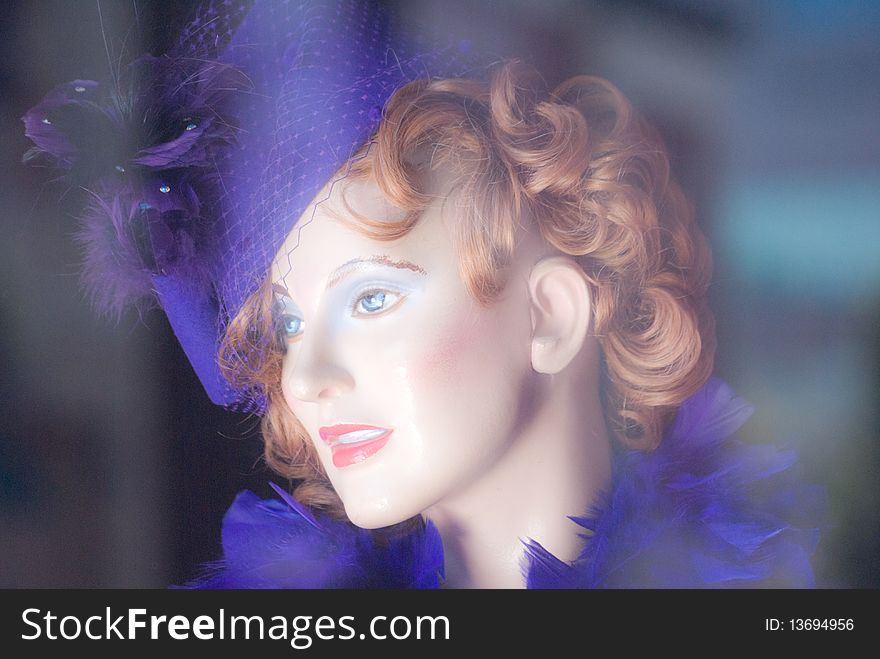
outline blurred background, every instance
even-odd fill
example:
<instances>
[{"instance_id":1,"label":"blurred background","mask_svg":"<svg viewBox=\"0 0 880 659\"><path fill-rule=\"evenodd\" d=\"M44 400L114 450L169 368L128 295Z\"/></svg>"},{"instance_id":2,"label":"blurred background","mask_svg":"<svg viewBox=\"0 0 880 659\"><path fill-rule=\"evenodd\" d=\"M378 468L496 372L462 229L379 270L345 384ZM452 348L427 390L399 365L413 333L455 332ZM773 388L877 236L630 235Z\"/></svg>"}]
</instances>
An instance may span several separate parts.
<instances>
[{"instance_id":1,"label":"blurred background","mask_svg":"<svg viewBox=\"0 0 880 659\"><path fill-rule=\"evenodd\" d=\"M717 260L711 301L719 323L717 372L758 409L741 434L745 439L798 446L807 478L827 486L833 526L823 537L814 562L819 587L880 587L880 257L880 39L880 3L843 0L659 0L575 1L403 0L394 3L406 20L469 39L484 51L531 60L552 84L581 72L612 80L662 132L672 155L674 172L695 204ZM20 164L29 145L19 118L53 86L76 78L105 79L114 65L146 50L162 53L192 10L192 4L169 1L8 0L0 5L0 332L0 587L162 587L195 577L199 563L218 558L221 515L241 488L269 497L269 474L261 464L258 419L215 409L202 391L161 313L125 316L118 324L94 316L77 285L78 250L71 237L81 195L50 182L50 172Z\"/></svg>"}]
</instances>

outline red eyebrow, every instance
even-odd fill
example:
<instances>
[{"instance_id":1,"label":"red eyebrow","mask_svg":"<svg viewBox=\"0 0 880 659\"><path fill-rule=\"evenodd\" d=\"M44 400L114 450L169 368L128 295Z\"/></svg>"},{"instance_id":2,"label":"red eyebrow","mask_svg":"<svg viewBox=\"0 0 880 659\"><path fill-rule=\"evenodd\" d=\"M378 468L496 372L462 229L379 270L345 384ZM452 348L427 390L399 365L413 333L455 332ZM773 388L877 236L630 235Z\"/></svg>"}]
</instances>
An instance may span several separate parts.
<instances>
[{"instance_id":1,"label":"red eyebrow","mask_svg":"<svg viewBox=\"0 0 880 659\"><path fill-rule=\"evenodd\" d=\"M410 270L422 275L427 275L427 272L419 266L407 260L392 260L388 255L375 255L368 258L359 258L353 259L341 265L331 274L325 287L326 290L337 284L356 269L353 266L363 263L376 263L387 266L400 269Z\"/></svg>"},{"instance_id":2,"label":"red eyebrow","mask_svg":"<svg viewBox=\"0 0 880 659\"><path fill-rule=\"evenodd\" d=\"M334 270L331 274L325 287L325 291L336 285L355 270L354 266L364 263L376 263L390 267L412 271L422 275L427 275L426 271L418 265L404 259L398 260L392 260L388 255L375 255L368 258L356 258L346 262ZM282 295L292 300L292 297L286 288L280 283L273 282L272 287L273 293Z\"/></svg>"}]
</instances>

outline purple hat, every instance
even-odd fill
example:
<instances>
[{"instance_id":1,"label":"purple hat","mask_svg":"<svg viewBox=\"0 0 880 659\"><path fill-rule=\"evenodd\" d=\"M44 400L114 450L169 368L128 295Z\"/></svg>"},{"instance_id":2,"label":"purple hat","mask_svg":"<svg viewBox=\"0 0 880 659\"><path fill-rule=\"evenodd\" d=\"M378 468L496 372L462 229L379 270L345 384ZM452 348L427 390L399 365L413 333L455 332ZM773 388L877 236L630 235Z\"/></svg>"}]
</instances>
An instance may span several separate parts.
<instances>
[{"instance_id":1,"label":"purple hat","mask_svg":"<svg viewBox=\"0 0 880 659\"><path fill-rule=\"evenodd\" d=\"M217 404L259 410L263 403L254 392L236 391L222 378L217 361L219 343L227 324L264 279L275 254L309 203L378 128L384 105L394 91L411 80L438 77L467 77L475 67L466 42L440 46L398 31L388 9L373 1L213 0L204 3L173 49L161 57L143 56L109 84L79 79L57 87L23 117L27 135L35 144L24 160L48 159L74 183L92 192L77 235L85 248L83 283L99 310L118 315L125 305L161 306L210 398Z\"/></svg>"}]
</instances>

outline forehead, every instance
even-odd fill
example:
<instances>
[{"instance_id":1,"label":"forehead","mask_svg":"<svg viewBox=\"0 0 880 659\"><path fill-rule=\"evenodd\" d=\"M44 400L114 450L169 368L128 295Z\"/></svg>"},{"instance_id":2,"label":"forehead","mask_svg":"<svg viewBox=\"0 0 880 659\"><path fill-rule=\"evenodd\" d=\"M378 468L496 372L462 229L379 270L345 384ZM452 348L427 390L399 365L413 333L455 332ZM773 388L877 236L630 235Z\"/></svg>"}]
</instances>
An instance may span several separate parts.
<instances>
[{"instance_id":1,"label":"forehead","mask_svg":"<svg viewBox=\"0 0 880 659\"><path fill-rule=\"evenodd\" d=\"M281 283L291 292L311 286L323 286L331 271L354 259L364 259L380 264L385 261L403 258L413 261L426 268L454 257L447 209L449 196L437 194L437 200L424 211L413 229L401 238L393 240L381 240L368 236L358 225L358 218L375 222L400 222L405 216L405 212L391 204L372 180L351 179L328 184L315 198L297 222L274 259L271 273L273 282Z\"/></svg>"}]
</instances>

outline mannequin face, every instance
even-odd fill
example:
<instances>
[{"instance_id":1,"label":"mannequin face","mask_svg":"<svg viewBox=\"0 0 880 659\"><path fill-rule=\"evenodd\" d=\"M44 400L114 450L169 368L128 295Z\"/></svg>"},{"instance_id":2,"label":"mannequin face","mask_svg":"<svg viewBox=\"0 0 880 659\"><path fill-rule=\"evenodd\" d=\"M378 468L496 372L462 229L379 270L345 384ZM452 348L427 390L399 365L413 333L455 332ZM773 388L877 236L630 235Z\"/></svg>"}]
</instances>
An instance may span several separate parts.
<instances>
[{"instance_id":1,"label":"mannequin face","mask_svg":"<svg viewBox=\"0 0 880 659\"><path fill-rule=\"evenodd\" d=\"M308 208L275 259L272 272L286 352L282 372L282 390L287 403L309 433L328 476L354 523L367 529L396 524L470 487L510 448L538 376L530 365L531 326L527 277L542 247L534 238L523 239L501 298L485 309L471 297L459 275L459 257L452 243L451 221L461 203L456 194L440 195L406 236L393 242L370 239L342 221L347 213L341 191L351 209L373 220L400 219L401 212L388 204L372 181L350 181L335 186L329 200Z\"/></svg>"}]
</instances>

